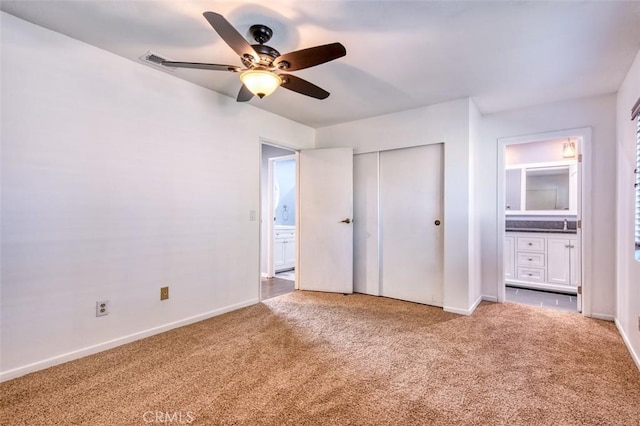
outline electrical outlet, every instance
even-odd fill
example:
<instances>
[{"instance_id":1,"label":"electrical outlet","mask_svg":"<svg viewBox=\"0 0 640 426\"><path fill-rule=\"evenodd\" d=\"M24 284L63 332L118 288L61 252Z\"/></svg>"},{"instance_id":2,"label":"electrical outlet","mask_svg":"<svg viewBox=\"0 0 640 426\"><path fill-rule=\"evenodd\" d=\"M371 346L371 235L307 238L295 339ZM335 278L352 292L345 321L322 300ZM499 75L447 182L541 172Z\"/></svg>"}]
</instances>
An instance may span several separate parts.
<instances>
[{"instance_id":1,"label":"electrical outlet","mask_svg":"<svg viewBox=\"0 0 640 426\"><path fill-rule=\"evenodd\" d=\"M96 317L105 316L109 314L109 302L106 300L102 301L97 301L96 304Z\"/></svg>"},{"instance_id":2,"label":"electrical outlet","mask_svg":"<svg viewBox=\"0 0 640 426\"><path fill-rule=\"evenodd\" d=\"M165 300L169 298L169 287L167 286L165 287L161 287L160 292L160 300Z\"/></svg>"}]
</instances>

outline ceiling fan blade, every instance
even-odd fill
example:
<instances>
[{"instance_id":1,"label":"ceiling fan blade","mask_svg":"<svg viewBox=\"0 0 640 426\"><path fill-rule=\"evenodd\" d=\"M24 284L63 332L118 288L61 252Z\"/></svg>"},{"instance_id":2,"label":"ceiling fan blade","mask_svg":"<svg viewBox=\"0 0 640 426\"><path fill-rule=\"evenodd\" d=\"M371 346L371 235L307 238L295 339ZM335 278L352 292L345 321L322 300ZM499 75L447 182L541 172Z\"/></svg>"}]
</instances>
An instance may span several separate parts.
<instances>
[{"instance_id":1,"label":"ceiling fan blade","mask_svg":"<svg viewBox=\"0 0 640 426\"><path fill-rule=\"evenodd\" d=\"M280 56L275 60L275 66L287 71L294 71L310 67L331 61L346 55L346 48L340 43L334 43L323 45L291 52Z\"/></svg>"},{"instance_id":2,"label":"ceiling fan blade","mask_svg":"<svg viewBox=\"0 0 640 426\"><path fill-rule=\"evenodd\" d=\"M236 66L230 65L213 64L205 63L184 62L166 61L162 61L161 65L170 67L200 69L207 70L222 71L238 72L242 69Z\"/></svg>"},{"instance_id":3,"label":"ceiling fan blade","mask_svg":"<svg viewBox=\"0 0 640 426\"><path fill-rule=\"evenodd\" d=\"M237 102L246 102L253 98L254 94L243 84L241 87L239 92L237 96Z\"/></svg>"},{"instance_id":4,"label":"ceiling fan blade","mask_svg":"<svg viewBox=\"0 0 640 426\"><path fill-rule=\"evenodd\" d=\"M204 12L203 15L214 29L227 44L241 57L247 58L251 61L253 57L253 62L259 62L260 57L246 40L222 15L212 12Z\"/></svg>"},{"instance_id":5,"label":"ceiling fan blade","mask_svg":"<svg viewBox=\"0 0 640 426\"><path fill-rule=\"evenodd\" d=\"M291 90L298 93L318 99L326 99L330 94L330 93L319 87L305 80L300 78L293 75L285 74L279 74L283 81L282 82L281 87Z\"/></svg>"}]
</instances>

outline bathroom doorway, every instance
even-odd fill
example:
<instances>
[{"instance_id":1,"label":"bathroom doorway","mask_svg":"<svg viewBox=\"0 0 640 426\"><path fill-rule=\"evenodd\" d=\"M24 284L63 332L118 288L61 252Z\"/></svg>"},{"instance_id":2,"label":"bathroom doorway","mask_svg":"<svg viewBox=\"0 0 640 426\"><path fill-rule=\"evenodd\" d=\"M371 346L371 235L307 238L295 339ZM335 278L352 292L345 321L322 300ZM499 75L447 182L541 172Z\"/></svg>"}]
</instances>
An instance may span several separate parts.
<instances>
[{"instance_id":1,"label":"bathroom doorway","mask_svg":"<svg viewBox=\"0 0 640 426\"><path fill-rule=\"evenodd\" d=\"M296 216L297 196L297 164L296 151L262 142L261 147L261 247L261 283L260 300L264 300L294 291L296 283L296 275L295 271L297 251L296 246L297 224Z\"/></svg>"},{"instance_id":2,"label":"bathroom doorway","mask_svg":"<svg viewBox=\"0 0 640 426\"><path fill-rule=\"evenodd\" d=\"M588 128L520 137L500 139L498 150L498 302L510 301L577 312L589 315L588 292L589 274L585 264L585 253L589 253L585 235L588 231L588 200L584 195L585 182L588 177L586 170L590 133Z\"/></svg>"}]
</instances>

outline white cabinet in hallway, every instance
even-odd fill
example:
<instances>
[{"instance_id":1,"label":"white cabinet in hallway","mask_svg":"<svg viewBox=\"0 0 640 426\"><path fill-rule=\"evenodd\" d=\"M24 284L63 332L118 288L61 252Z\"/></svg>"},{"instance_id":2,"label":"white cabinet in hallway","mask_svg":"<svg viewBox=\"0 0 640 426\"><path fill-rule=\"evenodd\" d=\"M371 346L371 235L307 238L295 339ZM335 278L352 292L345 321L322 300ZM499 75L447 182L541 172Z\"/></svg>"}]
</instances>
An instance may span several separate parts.
<instances>
[{"instance_id":1,"label":"white cabinet in hallway","mask_svg":"<svg viewBox=\"0 0 640 426\"><path fill-rule=\"evenodd\" d=\"M295 227L291 226L276 226L274 236L274 268L276 273L284 270L293 269L295 266L296 255L295 246Z\"/></svg>"}]
</instances>

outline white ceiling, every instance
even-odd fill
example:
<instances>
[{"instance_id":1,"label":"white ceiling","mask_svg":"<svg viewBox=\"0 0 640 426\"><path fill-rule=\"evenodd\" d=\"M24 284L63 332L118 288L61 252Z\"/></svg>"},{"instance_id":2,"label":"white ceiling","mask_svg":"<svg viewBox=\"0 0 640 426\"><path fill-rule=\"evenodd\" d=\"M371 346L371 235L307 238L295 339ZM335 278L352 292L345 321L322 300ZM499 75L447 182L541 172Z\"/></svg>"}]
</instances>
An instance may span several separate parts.
<instances>
[{"instance_id":1,"label":"white ceiling","mask_svg":"<svg viewBox=\"0 0 640 426\"><path fill-rule=\"evenodd\" d=\"M327 100L318 100L280 89L267 98L250 100L252 105L313 127L320 127L470 96L483 114L538 104L616 92L640 47L640 1L553 2L477 1L280 1L61 1L15 1L1 0L0 9L16 16L135 61L149 50L176 61L204 62L241 65L237 56L221 39L202 16L203 11L213 11L224 15L240 33L245 35L252 24L266 24L275 31L269 44L282 53L322 44L340 42L347 48L347 57L294 73L332 93ZM175 71L162 71L235 98L240 86L238 74L213 71L180 69Z\"/></svg>"}]
</instances>

